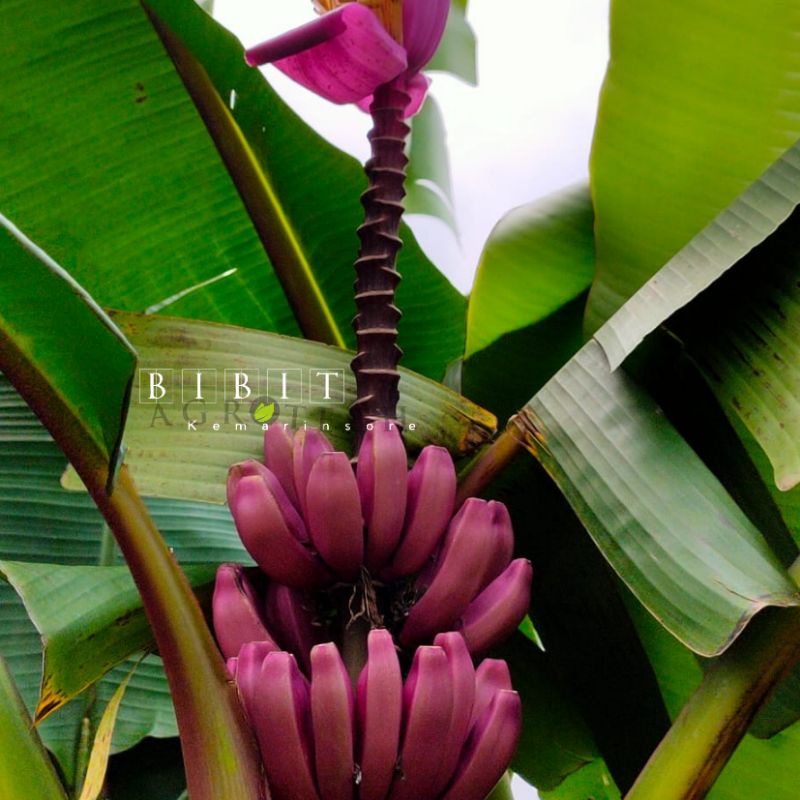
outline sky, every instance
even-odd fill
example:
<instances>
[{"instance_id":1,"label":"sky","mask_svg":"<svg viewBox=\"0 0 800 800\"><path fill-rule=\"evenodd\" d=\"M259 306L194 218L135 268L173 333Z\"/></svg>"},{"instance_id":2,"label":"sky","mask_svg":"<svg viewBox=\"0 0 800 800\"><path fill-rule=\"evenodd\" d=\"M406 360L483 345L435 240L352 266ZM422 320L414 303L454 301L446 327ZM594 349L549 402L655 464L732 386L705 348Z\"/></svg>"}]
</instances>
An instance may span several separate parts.
<instances>
[{"instance_id":1,"label":"sky","mask_svg":"<svg viewBox=\"0 0 800 800\"><path fill-rule=\"evenodd\" d=\"M431 92L441 106L447 128L458 237L440 220L415 215L408 219L421 246L461 292L469 292L485 241L496 223L511 209L545 196L562 187L586 180L597 101L608 57L608 0L469 0L468 17L478 37L478 87L472 87L448 75L434 72ZM364 161L368 154L366 135L371 123L367 115L351 107L334 106L296 85L272 67L264 67L264 74L284 99L318 132L343 150ZM214 16L242 40L248 47L312 19L311 0L214 0ZM514 792L516 800L530 800L538 794L515 777Z\"/></svg>"},{"instance_id":2,"label":"sky","mask_svg":"<svg viewBox=\"0 0 800 800\"><path fill-rule=\"evenodd\" d=\"M508 211L570 184L585 180L598 96L608 56L608 0L469 0L468 19L477 33L479 86L475 89L446 74L434 73L431 92L442 108L448 132L458 238L438 219L414 216L409 219L417 239L434 262L463 293L469 290L485 242L495 224ZM334 106L296 85L272 67L264 67L264 74L288 103L321 134L347 152L363 160L368 151L365 135L370 125L368 116L352 107ZM215 0L214 15L248 47L312 19L311 0Z\"/></svg>"}]
</instances>

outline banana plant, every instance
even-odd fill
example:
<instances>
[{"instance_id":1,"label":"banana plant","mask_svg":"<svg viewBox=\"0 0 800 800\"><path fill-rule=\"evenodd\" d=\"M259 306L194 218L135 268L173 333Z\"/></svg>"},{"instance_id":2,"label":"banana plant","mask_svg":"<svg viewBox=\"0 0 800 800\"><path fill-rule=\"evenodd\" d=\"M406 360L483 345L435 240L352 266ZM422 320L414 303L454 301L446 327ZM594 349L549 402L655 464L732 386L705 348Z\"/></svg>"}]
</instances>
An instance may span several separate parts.
<instances>
[{"instance_id":1,"label":"banana plant","mask_svg":"<svg viewBox=\"0 0 800 800\"><path fill-rule=\"evenodd\" d=\"M442 69L475 83L475 44L465 0L319 0L305 25L247 50L195 0L40 0L2 5L3 130L0 154L0 577L0 795L44 798L481 800L513 797L522 778L551 800L793 799L789 775L800 751L800 451L797 446L797 267L800 142L796 8L786 1L728 3L612 0L610 60L599 106L588 182L509 211L489 236L469 299L460 296L420 249L402 219L405 210L453 217L446 155L429 76ZM303 123L269 86L276 69L333 103L355 104L372 119L371 160L359 166Z\"/></svg>"}]
</instances>

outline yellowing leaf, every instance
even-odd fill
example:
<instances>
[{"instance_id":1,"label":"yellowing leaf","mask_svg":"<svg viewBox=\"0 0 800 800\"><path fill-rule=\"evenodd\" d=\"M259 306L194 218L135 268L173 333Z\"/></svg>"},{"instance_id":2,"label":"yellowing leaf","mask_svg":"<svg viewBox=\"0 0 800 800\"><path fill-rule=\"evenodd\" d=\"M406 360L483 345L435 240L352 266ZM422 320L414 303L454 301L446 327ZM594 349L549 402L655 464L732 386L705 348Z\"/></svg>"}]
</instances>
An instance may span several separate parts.
<instances>
[{"instance_id":1,"label":"yellowing leaf","mask_svg":"<svg viewBox=\"0 0 800 800\"><path fill-rule=\"evenodd\" d=\"M79 800L97 800L102 790L109 758L114 728L119 708L129 681L139 663L137 663L115 692L104 712L97 730L89 761L88 767Z\"/></svg>"}]
</instances>

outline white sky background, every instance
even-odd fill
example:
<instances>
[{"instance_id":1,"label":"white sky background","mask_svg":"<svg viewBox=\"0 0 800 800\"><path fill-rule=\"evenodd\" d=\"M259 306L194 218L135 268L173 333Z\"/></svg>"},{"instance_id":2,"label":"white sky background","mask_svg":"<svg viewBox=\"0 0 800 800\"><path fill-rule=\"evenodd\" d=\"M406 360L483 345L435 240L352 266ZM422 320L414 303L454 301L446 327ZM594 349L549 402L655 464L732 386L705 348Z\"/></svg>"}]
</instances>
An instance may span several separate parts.
<instances>
[{"instance_id":1,"label":"white sky background","mask_svg":"<svg viewBox=\"0 0 800 800\"><path fill-rule=\"evenodd\" d=\"M475 89L446 74L434 74L432 92L441 106L448 131L456 217L460 235L458 242L445 224L435 219L415 216L409 220L421 245L432 259L460 290L468 293L485 242L496 222L510 209L585 178L599 92L608 56L608 0L470 0L468 18L477 34L479 86ZM263 71L280 94L312 127L342 149L362 160L368 156L366 133L370 125L368 116L351 107L335 107L298 86L269 66ZM311 0L214 0L214 16L249 46L312 19ZM535 791L515 778L515 797L521 800L537 797Z\"/></svg>"}]
</instances>

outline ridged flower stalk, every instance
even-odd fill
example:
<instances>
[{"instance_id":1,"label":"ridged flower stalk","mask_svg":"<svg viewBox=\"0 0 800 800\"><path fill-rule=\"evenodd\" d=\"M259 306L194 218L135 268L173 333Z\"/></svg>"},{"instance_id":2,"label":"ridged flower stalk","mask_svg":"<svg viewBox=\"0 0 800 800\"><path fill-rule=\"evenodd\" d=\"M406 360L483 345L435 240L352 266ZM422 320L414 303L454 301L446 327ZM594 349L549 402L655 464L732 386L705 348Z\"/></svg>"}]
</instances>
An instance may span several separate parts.
<instances>
[{"instance_id":1,"label":"ridged flower stalk","mask_svg":"<svg viewBox=\"0 0 800 800\"><path fill-rule=\"evenodd\" d=\"M411 99L397 78L376 88L370 107L373 126L368 136L371 146L371 157L364 166L369 183L361 198L365 213L364 222L358 230L361 246L355 266L355 303L357 312L352 323L357 341L357 354L350 365L356 380L356 400L350 408L357 442L361 441L370 423L397 422L400 374L397 368L403 353L397 342L399 321L402 315L395 302L396 291L402 277L397 270L398 254L403 245L400 229L404 208L406 169L408 162L406 147L410 129L404 119ZM348 672L355 677L360 673L366 661L367 649L366 641L371 627L369 619L345 619L343 634L343 655ZM361 594L360 602L364 607L371 587L363 579L355 591Z\"/></svg>"},{"instance_id":2,"label":"ridged flower stalk","mask_svg":"<svg viewBox=\"0 0 800 800\"><path fill-rule=\"evenodd\" d=\"M406 143L410 130L404 119L411 99L400 80L396 79L376 89L370 110L374 125L369 135L373 153L365 168L370 183L362 198L366 219L359 230L361 249L356 265L355 299L357 311L353 324L357 338L357 355L352 364L357 386L357 399L350 410L360 437L369 422L397 419L399 373L396 368L403 353L397 344L397 327L402 314L395 304L395 293L401 277L396 268L398 252L402 246L399 230L403 212L407 158Z\"/></svg>"}]
</instances>

